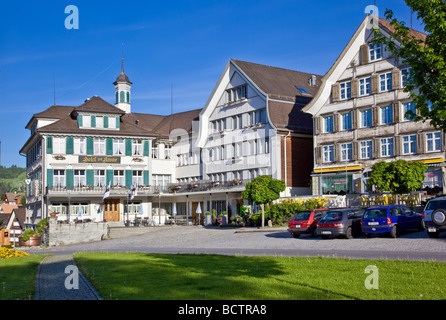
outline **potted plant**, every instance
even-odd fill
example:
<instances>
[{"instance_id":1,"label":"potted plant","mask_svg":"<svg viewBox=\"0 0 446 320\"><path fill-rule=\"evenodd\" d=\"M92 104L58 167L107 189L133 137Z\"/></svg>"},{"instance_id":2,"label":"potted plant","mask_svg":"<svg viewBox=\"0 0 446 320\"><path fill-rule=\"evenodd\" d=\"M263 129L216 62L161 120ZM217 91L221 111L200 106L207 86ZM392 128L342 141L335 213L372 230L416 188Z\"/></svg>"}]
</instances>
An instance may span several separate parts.
<instances>
[{"instance_id":1,"label":"potted plant","mask_svg":"<svg viewBox=\"0 0 446 320\"><path fill-rule=\"evenodd\" d=\"M212 223L212 217L210 211L206 211L205 216L205 225L211 225Z\"/></svg>"},{"instance_id":2,"label":"potted plant","mask_svg":"<svg viewBox=\"0 0 446 320\"><path fill-rule=\"evenodd\" d=\"M32 229L26 229L20 237L19 235L19 246L38 246L41 244L41 240L43 231L46 226L47 222L46 218L40 221L35 231Z\"/></svg>"}]
</instances>

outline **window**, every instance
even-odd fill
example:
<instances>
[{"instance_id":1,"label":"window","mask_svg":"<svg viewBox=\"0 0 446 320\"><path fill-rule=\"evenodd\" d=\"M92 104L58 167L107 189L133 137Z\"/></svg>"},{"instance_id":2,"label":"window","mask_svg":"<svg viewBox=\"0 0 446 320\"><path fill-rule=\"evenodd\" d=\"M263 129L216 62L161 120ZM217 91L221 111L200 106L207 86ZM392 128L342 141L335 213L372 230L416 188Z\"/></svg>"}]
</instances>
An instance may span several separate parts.
<instances>
[{"instance_id":1,"label":"window","mask_svg":"<svg viewBox=\"0 0 446 320\"><path fill-rule=\"evenodd\" d=\"M64 187L66 186L65 179L65 170L54 170L53 175L53 186L56 187Z\"/></svg>"},{"instance_id":2,"label":"window","mask_svg":"<svg viewBox=\"0 0 446 320\"><path fill-rule=\"evenodd\" d=\"M123 102L121 103L125 102L125 95L124 91L121 91L120 94L120 102Z\"/></svg>"},{"instance_id":3,"label":"window","mask_svg":"<svg viewBox=\"0 0 446 320\"><path fill-rule=\"evenodd\" d=\"M71 203L70 208L70 215L74 215L78 216L80 212L81 214L82 215L89 215L89 204L87 203Z\"/></svg>"},{"instance_id":4,"label":"window","mask_svg":"<svg viewBox=\"0 0 446 320\"><path fill-rule=\"evenodd\" d=\"M411 115L407 114L408 110L409 111L415 115L416 112L415 107L415 103L409 102L411 103L406 103L403 105L404 119L405 120L412 120L412 119Z\"/></svg>"},{"instance_id":5,"label":"window","mask_svg":"<svg viewBox=\"0 0 446 320\"><path fill-rule=\"evenodd\" d=\"M371 91L371 78L369 77L367 78L365 78L359 79L359 95L362 96L366 95L370 95Z\"/></svg>"},{"instance_id":6,"label":"window","mask_svg":"<svg viewBox=\"0 0 446 320\"><path fill-rule=\"evenodd\" d=\"M334 160L334 146L332 145L328 145L330 146L323 146L323 162L327 163L328 162L333 162Z\"/></svg>"},{"instance_id":7,"label":"window","mask_svg":"<svg viewBox=\"0 0 446 320\"><path fill-rule=\"evenodd\" d=\"M83 127L91 127L91 116L89 115L85 115L82 117Z\"/></svg>"},{"instance_id":8,"label":"window","mask_svg":"<svg viewBox=\"0 0 446 320\"><path fill-rule=\"evenodd\" d=\"M370 61L374 61L378 60L382 58L382 45L379 43L378 43L374 45L373 44L369 44L370 60Z\"/></svg>"},{"instance_id":9,"label":"window","mask_svg":"<svg viewBox=\"0 0 446 320\"><path fill-rule=\"evenodd\" d=\"M269 153L270 149L270 146L269 137L266 137L265 140L265 154Z\"/></svg>"},{"instance_id":10,"label":"window","mask_svg":"<svg viewBox=\"0 0 446 320\"><path fill-rule=\"evenodd\" d=\"M381 74L380 77L380 92L388 91L392 90L392 74L390 71L389 73Z\"/></svg>"},{"instance_id":11,"label":"window","mask_svg":"<svg viewBox=\"0 0 446 320\"><path fill-rule=\"evenodd\" d=\"M74 154L84 155L86 152L86 139L84 138L74 138Z\"/></svg>"},{"instance_id":12,"label":"window","mask_svg":"<svg viewBox=\"0 0 446 320\"><path fill-rule=\"evenodd\" d=\"M86 185L86 179L85 170L74 170L74 185L75 187L84 186Z\"/></svg>"},{"instance_id":13,"label":"window","mask_svg":"<svg viewBox=\"0 0 446 320\"><path fill-rule=\"evenodd\" d=\"M143 171L141 170L133 170L132 180L132 184L136 184L136 186L139 186L143 185Z\"/></svg>"},{"instance_id":14,"label":"window","mask_svg":"<svg viewBox=\"0 0 446 320\"><path fill-rule=\"evenodd\" d=\"M324 132L327 133L332 133L333 131L333 116L326 116L328 117L324 117Z\"/></svg>"},{"instance_id":15,"label":"window","mask_svg":"<svg viewBox=\"0 0 446 320\"><path fill-rule=\"evenodd\" d=\"M95 171L94 169L94 186L97 187L105 187L106 183L105 182L105 170L100 169L96 169Z\"/></svg>"},{"instance_id":16,"label":"window","mask_svg":"<svg viewBox=\"0 0 446 320\"><path fill-rule=\"evenodd\" d=\"M113 154L116 155L122 155L125 153L124 144L124 139L113 139Z\"/></svg>"},{"instance_id":17,"label":"window","mask_svg":"<svg viewBox=\"0 0 446 320\"><path fill-rule=\"evenodd\" d=\"M372 125L372 110L370 109L365 110L361 111L361 127L365 128L366 127L371 127Z\"/></svg>"},{"instance_id":18,"label":"window","mask_svg":"<svg viewBox=\"0 0 446 320\"><path fill-rule=\"evenodd\" d=\"M389 124L393 123L393 110L392 106L389 106L381 108L381 123L384 124Z\"/></svg>"},{"instance_id":19,"label":"window","mask_svg":"<svg viewBox=\"0 0 446 320\"><path fill-rule=\"evenodd\" d=\"M303 93L309 93L308 90L304 89L306 88L300 87L296 87Z\"/></svg>"},{"instance_id":20,"label":"window","mask_svg":"<svg viewBox=\"0 0 446 320\"><path fill-rule=\"evenodd\" d=\"M361 141L360 144L360 155L361 159L371 159L372 157L372 141L370 140L366 141Z\"/></svg>"},{"instance_id":21,"label":"window","mask_svg":"<svg viewBox=\"0 0 446 320\"><path fill-rule=\"evenodd\" d=\"M411 68L403 68L405 69L401 69L401 82L403 87L410 83L412 83L412 76L410 74Z\"/></svg>"},{"instance_id":22,"label":"window","mask_svg":"<svg viewBox=\"0 0 446 320\"><path fill-rule=\"evenodd\" d=\"M430 152L441 151L441 132L434 132L432 133L427 133L426 136L427 152Z\"/></svg>"},{"instance_id":23,"label":"window","mask_svg":"<svg viewBox=\"0 0 446 320\"><path fill-rule=\"evenodd\" d=\"M342 130L350 130L352 129L351 114L352 113L344 113L346 114L342 114Z\"/></svg>"},{"instance_id":24,"label":"window","mask_svg":"<svg viewBox=\"0 0 446 320\"><path fill-rule=\"evenodd\" d=\"M171 180L171 176L169 175L153 175L152 178L154 187L155 186L167 187Z\"/></svg>"},{"instance_id":25,"label":"window","mask_svg":"<svg viewBox=\"0 0 446 320\"><path fill-rule=\"evenodd\" d=\"M351 82L345 82L340 84L340 99L343 100L350 99L351 97Z\"/></svg>"},{"instance_id":26,"label":"window","mask_svg":"<svg viewBox=\"0 0 446 320\"><path fill-rule=\"evenodd\" d=\"M228 103L229 103L241 100L247 98L247 86L245 85L237 87L228 90L226 91L227 93L227 99Z\"/></svg>"},{"instance_id":27,"label":"window","mask_svg":"<svg viewBox=\"0 0 446 320\"><path fill-rule=\"evenodd\" d=\"M381 156L384 157L389 157L393 156L393 138L382 138L381 141Z\"/></svg>"},{"instance_id":28,"label":"window","mask_svg":"<svg viewBox=\"0 0 446 320\"><path fill-rule=\"evenodd\" d=\"M113 174L113 185L120 186L124 186L125 184L125 175L124 170L114 170Z\"/></svg>"},{"instance_id":29,"label":"window","mask_svg":"<svg viewBox=\"0 0 446 320\"><path fill-rule=\"evenodd\" d=\"M341 161L351 161L352 159L352 143L345 143L341 144Z\"/></svg>"},{"instance_id":30,"label":"window","mask_svg":"<svg viewBox=\"0 0 446 320\"><path fill-rule=\"evenodd\" d=\"M104 117L100 116L96 116L96 127L99 128L103 128L104 126Z\"/></svg>"},{"instance_id":31,"label":"window","mask_svg":"<svg viewBox=\"0 0 446 320\"><path fill-rule=\"evenodd\" d=\"M65 154L66 152L65 139L66 141L65 137L54 137L53 140L53 153L56 154Z\"/></svg>"},{"instance_id":32,"label":"window","mask_svg":"<svg viewBox=\"0 0 446 320\"><path fill-rule=\"evenodd\" d=\"M116 117L112 116L111 115L108 119L108 127L111 128L116 128Z\"/></svg>"},{"instance_id":33,"label":"window","mask_svg":"<svg viewBox=\"0 0 446 320\"><path fill-rule=\"evenodd\" d=\"M141 155L143 154L142 141L143 140L137 139L132 141L132 155Z\"/></svg>"},{"instance_id":34,"label":"window","mask_svg":"<svg viewBox=\"0 0 446 320\"><path fill-rule=\"evenodd\" d=\"M403 150L403 154L416 154L416 135L410 135L408 136L403 136L402 138Z\"/></svg>"},{"instance_id":35,"label":"window","mask_svg":"<svg viewBox=\"0 0 446 320\"><path fill-rule=\"evenodd\" d=\"M94 138L94 154L97 155L105 155L105 139L103 138Z\"/></svg>"}]
</instances>

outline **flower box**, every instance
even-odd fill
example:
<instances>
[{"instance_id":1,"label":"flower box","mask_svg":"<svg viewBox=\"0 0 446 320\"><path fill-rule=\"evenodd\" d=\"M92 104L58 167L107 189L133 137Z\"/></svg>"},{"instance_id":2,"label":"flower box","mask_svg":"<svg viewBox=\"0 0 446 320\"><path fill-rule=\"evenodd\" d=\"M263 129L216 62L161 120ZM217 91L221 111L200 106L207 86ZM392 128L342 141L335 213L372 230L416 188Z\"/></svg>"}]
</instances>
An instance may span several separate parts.
<instances>
[{"instance_id":1,"label":"flower box","mask_svg":"<svg viewBox=\"0 0 446 320\"><path fill-rule=\"evenodd\" d=\"M24 241L22 237L19 237L19 246L23 246L27 247L34 246L40 246L41 244L41 236L34 236L29 238L29 240L25 241Z\"/></svg>"}]
</instances>

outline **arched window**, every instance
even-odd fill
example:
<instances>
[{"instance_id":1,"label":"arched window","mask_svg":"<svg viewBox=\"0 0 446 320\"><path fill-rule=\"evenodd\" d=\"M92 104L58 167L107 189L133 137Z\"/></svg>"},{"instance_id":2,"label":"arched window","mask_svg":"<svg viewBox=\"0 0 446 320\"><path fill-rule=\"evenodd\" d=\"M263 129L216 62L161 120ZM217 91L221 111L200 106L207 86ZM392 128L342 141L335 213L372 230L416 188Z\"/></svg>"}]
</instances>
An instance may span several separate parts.
<instances>
[{"instance_id":1,"label":"arched window","mask_svg":"<svg viewBox=\"0 0 446 320\"><path fill-rule=\"evenodd\" d=\"M120 102L125 102L125 95L124 91L121 91L120 94Z\"/></svg>"},{"instance_id":2,"label":"arched window","mask_svg":"<svg viewBox=\"0 0 446 320\"><path fill-rule=\"evenodd\" d=\"M127 92L127 103L130 103L130 94L131 93Z\"/></svg>"}]
</instances>

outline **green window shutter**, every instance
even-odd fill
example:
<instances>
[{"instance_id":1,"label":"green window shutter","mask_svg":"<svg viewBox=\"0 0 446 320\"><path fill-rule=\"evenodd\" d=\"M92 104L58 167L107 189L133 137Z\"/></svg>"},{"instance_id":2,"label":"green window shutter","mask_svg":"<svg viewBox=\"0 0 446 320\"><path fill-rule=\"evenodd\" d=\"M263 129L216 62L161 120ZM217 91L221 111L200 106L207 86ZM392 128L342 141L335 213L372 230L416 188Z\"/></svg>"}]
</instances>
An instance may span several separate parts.
<instances>
[{"instance_id":1,"label":"green window shutter","mask_svg":"<svg viewBox=\"0 0 446 320\"><path fill-rule=\"evenodd\" d=\"M106 138L106 155L113 155L113 139L111 138Z\"/></svg>"},{"instance_id":2,"label":"green window shutter","mask_svg":"<svg viewBox=\"0 0 446 320\"><path fill-rule=\"evenodd\" d=\"M77 118L79 128L80 127L84 126L83 125L83 117L80 113Z\"/></svg>"},{"instance_id":3,"label":"green window shutter","mask_svg":"<svg viewBox=\"0 0 446 320\"><path fill-rule=\"evenodd\" d=\"M125 139L125 155L127 156L131 156L132 154L132 140L130 139Z\"/></svg>"},{"instance_id":4,"label":"green window shutter","mask_svg":"<svg viewBox=\"0 0 446 320\"><path fill-rule=\"evenodd\" d=\"M145 156L149 156L149 141L147 140L146 139L143 143L143 155Z\"/></svg>"},{"instance_id":5,"label":"green window shutter","mask_svg":"<svg viewBox=\"0 0 446 320\"><path fill-rule=\"evenodd\" d=\"M104 128L108 128L108 116L104 116L104 124L103 122Z\"/></svg>"},{"instance_id":6,"label":"green window shutter","mask_svg":"<svg viewBox=\"0 0 446 320\"><path fill-rule=\"evenodd\" d=\"M126 187L131 187L132 183L132 170L125 170L125 183Z\"/></svg>"},{"instance_id":7,"label":"green window shutter","mask_svg":"<svg viewBox=\"0 0 446 320\"><path fill-rule=\"evenodd\" d=\"M113 185L113 170L106 170L106 184L108 187L109 183L112 185Z\"/></svg>"},{"instance_id":8,"label":"green window shutter","mask_svg":"<svg viewBox=\"0 0 446 320\"><path fill-rule=\"evenodd\" d=\"M86 144L87 146L86 147L87 155L93 155L94 151L94 141L92 137L87 137Z\"/></svg>"},{"instance_id":9,"label":"green window shutter","mask_svg":"<svg viewBox=\"0 0 446 320\"><path fill-rule=\"evenodd\" d=\"M66 154L73 154L74 152L74 141L73 137L69 137L71 136L67 137L66 138Z\"/></svg>"},{"instance_id":10,"label":"green window shutter","mask_svg":"<svg viewBox=\"0 0 446 320\"><path fill-rule=\"evenodd\" d=\"M149 172L148 170L144 170L143 175L143 181L144 185L149 185Z\"/></svg>"},{"instance_id":11,"label":"green window shutter","mask_svg":"<svg viewBox=\"0 0 446 320\"><path fill-rule=\"evenodd\" d=\"M66 172L66 186L68 189L72 189L74 186L74 170L72 169L67 169Z\"/></svg>"},{"instance_id":12,"label":"green window shutter","mask_svg":"<svg viewBox=\"0 0 446 320\"><path fill-rule=\"evenodd\" d=\"M127 103L130 103L130 94L128 91L126 94L127 99Z\"/></svg>"},{"instance_id":13,"label":"green window shutter","mask_svg":"<svg viewBox=\"0 0 446 320\"><path fill-rule=\"evenodd\" d=\"M125 102L125 95L124 91L121 91L120 94L120 102Z\"/></svg>"},{"instance_id":14,"label":"green window shutter","mask_svg":"<svg viewBox=\"0 0 446 320\"><path fill-rule=\"evenodd\" d=\"M48 187L52 187L53 185L53 169L47 169L47 185Z\"/></svg>"},{"instance_id":15,"label":"green window shutter","mask_svg":"<svg viewBox=\"0 0 446 320\"><path fill-rule=\"evenodd\" d=\"M97 116L93 115L91 117L91 126L92 128L96 127L96 117Z\"/></svg>"},{"instance_id":16,"label":"green window shutter","mask_svg":"<svg viewBox=\"0 0 446 320\"><path fill-rule=\"evenodd\" d=\"M116 128L119 129L120 127L120 118L118 115L116 118Z\"/></svg>"},{"instance_id":17,"label":"green window shutter","mask_svg":"<svg viewBox=\"0 0 446 320\"><path fill-rule=\"evenodd\" d=\"M52 136L48 136L46 140L46 150L47 154L52 154L53 152L53 138Z\"/></svg>"},{"instance_id":18,"label":"green window shutter","mask_svg":"<svg viewBox=\"0 0 446 320\"><path fill-rule=\"evenodd\" d=\"M94 170L92 169L87 169L86 172L86 184L89 186L94 186Z\"/></svg>"}]
</instances>

